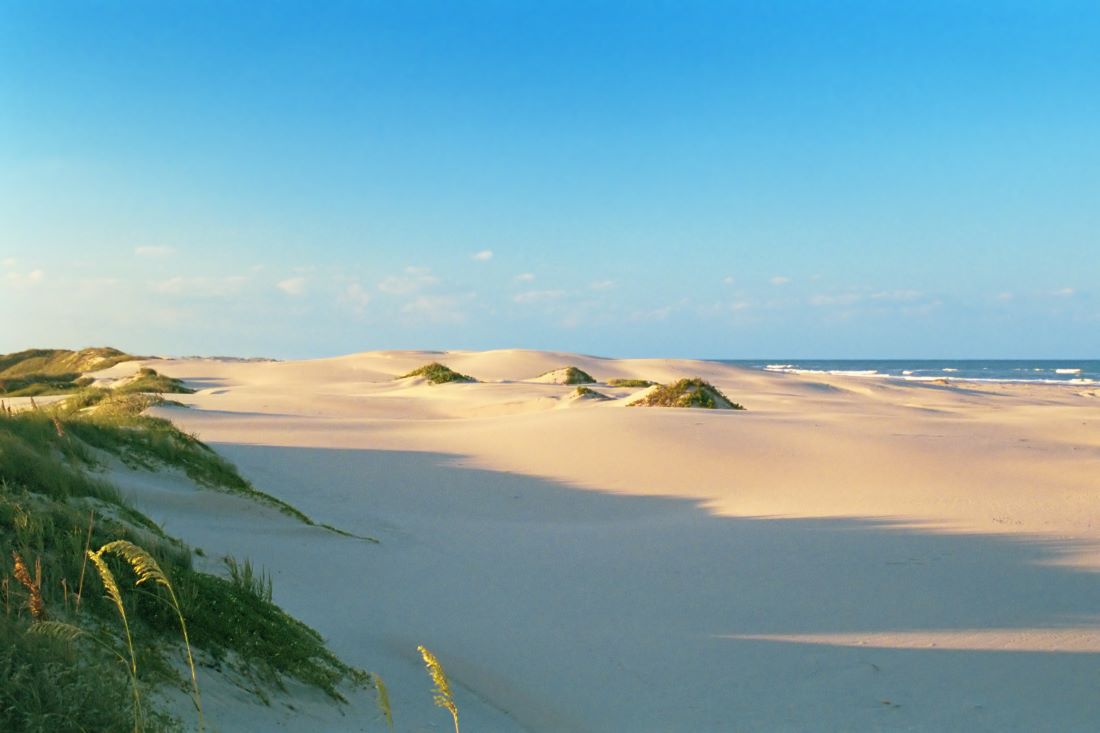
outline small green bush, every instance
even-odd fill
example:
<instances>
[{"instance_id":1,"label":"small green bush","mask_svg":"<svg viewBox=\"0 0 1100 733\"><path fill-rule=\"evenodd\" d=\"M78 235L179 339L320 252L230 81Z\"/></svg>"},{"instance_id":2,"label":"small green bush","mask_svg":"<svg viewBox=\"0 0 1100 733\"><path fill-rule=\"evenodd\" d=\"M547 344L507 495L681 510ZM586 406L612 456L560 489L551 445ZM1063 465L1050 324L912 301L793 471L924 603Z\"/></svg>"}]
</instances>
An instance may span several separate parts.
<instances>
[{"instance_id":1,"label":"small green bush","mask_svg":"<svg viewBox=\"0 0 1100 733\"><path fill-rule=\"evenodd\" d=\"M590 375L584 371L574 366L569 366L544 373L539 377L544 377L559 372L563 373L563 378L561 384L569 385L588 384L593 384L597 381Z\"/></svg>"},{"instance_id":2,"label":"small green bush","mask_svg":"<svg viewBox=\"0 0 1100 733\"><path fill-rule=\"evenodd\" d=\"M658 384L657 382L640 379L616 378L608 381L607 385L614 387L641 388L646 388Z\"/></svg>"},{"instance_id":3,"label":"small green bush","mask_svg":"<svg viewBox=\"0 0 1100 733\"><path fill-rule=\"evenodd\" d=\"M431 384L441 384L451 382L475 382L476 380L470 376L458 373L446 366L437 362L432 362L399 377L401 379L421 376L426 378Z\"/></svg>"},{"instance_id":4,"label":"small green bush","mask_svg":"<svg viewBox=\"0 0 1100 733\"><path fill-rule=\"evenodd\" d=\"M721 409L744 410L743 406L732 401L714 386L699 378L680 379L673 384L660 386L631 406L636 406Z\"/></svg>"}]
</instances>

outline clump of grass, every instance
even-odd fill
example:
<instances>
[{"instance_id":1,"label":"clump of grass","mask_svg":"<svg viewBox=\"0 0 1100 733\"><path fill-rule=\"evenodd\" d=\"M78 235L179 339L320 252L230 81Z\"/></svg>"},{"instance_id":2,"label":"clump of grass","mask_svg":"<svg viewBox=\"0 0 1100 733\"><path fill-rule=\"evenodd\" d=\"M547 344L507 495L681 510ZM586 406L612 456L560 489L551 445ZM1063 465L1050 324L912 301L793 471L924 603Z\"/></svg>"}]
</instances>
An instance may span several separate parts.
<instances>
[{"instance_id":1,"label":"clump of grass","mask_svg":"<svg viewBox=\"0 0 1100 733\"><path fill-rule=\"evenodd\" d=\"M687 378L668 385L659 386L642 399L632 404L632 406L666 407L689 408L693 407L713 409L723 409L744 410L743 406L732 401L714 386L699 378Z\"/></svg>"},{"instance_id":2,"label":"clump of grass","mask_svg":"<svg viewBox=\"0 0 1100 733\"><path fill-rule=\"evenodd\" d=\"M586 386L579 386L574 390L574 395L579 398L593 399L598 400L609 400L611 398Z\"/></svg>"},{"instance_id":3,"label":"clump of grass","mask_svg":"<svg viewBox=\"0 0 1100 733\"><path fill-rule=\"evenodd\" d=\"M243 592L254 595L267 602L272 602L273 586L270 576L264 572L256 573L250 560L246 559L241 563L231 556L225 556L224 561L229 572L230 581Z\"/></svg>"},{"instance_id":4,"label":"clump of grass","mask_svg":"<svg viewBox=\"0 0 1100 733\"><path fill-rule=\"evenodd\" d=\"M33 733L56 733L60 731L125 731L133 727L131 707L128 703L129 687L123 668L112 655L105 656L72 635L65 637L31 632L32 626L25 620L5 614L0 616L0 730Z\"/></svg>"},{"instance_id":5,"label":"clump of grass","mask_svg":"<svg viewBox=\"0 0 1100 733\"><path fill-rule=\"evenodd\" d=\"M607 384L613 387L638 388L645 388L655 386L657 382L642 379L622 378L616 378L608 381Z\"/></svg>"},{"instance_id":6,"label":"clump of grass","mask_svg":"<svg viewBox=\"0 0 1100 733\"><path fill-rule=\"evenodd\" d=\"M558 383L567 385L590 384L596 383L596 380L588 373L574 366L567 366L562 368L550 371L540 375L540 379L553 375L555 376Z\"/></svg>"},{"instance_id":7,"label":"clump of grass","mask_svg":"<svg viewBox=\"0 0 1100 733\"><path fill-rule=\"evenodd\" d=\"M448 678L442 665L431 651L421 644L417 649L421 655L434 687L433 701L435 705L448 711L452 715L455 733L459 733L458 711L454 701Z\"/></svg>"},{"instance_id":8,"label":"clump of grass","mask_svg":"<svg viewBox=\"0 0 1100 733\"><path fill-rule=\"evenodd\" d=\"M437 362L432 362L399 377L399 379L422 376L426 378L431 384L441 384L451 382L476 382L474 378L457 372L444 365Z\"/></svg>"},{"instance_id":9,"label":"clump of grass","mask_svg":"<svg viewBox=\"0 0 1100 733\"><path fill-rule=\"evenodd\" d=\"M119 384L114 390L120 393L191 394L196 391L188 388L181 380L165 376L148 367L141 367L132 380Z\"/></svg>"},{"instance_id":10,"label":"clump of grass","mask_svg":"<svg viewBox=\"0 0 1100 733\"><path fill-rule=\"evenodd\" d=\"M87 554L98 574L109 598L117 611L123 625L130 661L127 668L130 675L133 698L134 722L134 730L138 731L143 727L140 695L137 674L137 661L129 621L119 587L112 572L103 559L102 550L95 552L89 550Z\"/></svg>"},{"instance_id":11,"label":"clump of grass","mask_svg":"<svg viewBox=\"0 0 1100 733\"><path fill-rule=\"evenodd\" d=\"M192 698L198 713L200 731L204 726L201 699L187 626L174 589L166 574L162 571L155 558L142 548L125 540L116 540L103 546L97 551L97 555L112 554L118 556L128 563L137 577L135 587L150 582L166 591L179 623L184 644L192 683ZM266 599L270 601L271 591L269 578ZM120 611L125 615L120 603ZM96 563L97 571L100 564Z\"/></svg>"}]
</instances>

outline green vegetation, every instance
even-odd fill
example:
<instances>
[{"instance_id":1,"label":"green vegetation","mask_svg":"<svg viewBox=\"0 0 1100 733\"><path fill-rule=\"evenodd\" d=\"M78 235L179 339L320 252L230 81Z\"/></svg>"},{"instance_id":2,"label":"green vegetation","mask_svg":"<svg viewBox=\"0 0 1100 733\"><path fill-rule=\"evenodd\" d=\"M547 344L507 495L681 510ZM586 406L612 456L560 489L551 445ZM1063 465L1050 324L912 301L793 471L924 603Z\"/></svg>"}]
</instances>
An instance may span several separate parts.
<instances>
[{"instance_id":1,"label":"green vegetation","mask_svg":"<svg viewBox=\"0 0 1100 733\"><path fill-rule=\"evenodd\" d=\"M667 407L688 408L693 407L715 409L725 409L744 410L743 406L732 401L711 384L699 378L682 379L672 384L660 386L631 406Z\"/></svg>"},{"instance_id":2,"label":"green vegetation","mask_svg":"<svg viewBox=\"0 0 1100 733\"><path fill-rule=\"evenodd\" d=\"M196 391L187 387L179 380L165 376L148 367L144 367L139 369L133 380L121 383L114 388L116 392L124 394L141 393L170 394L191 394Z\"/></svg>"},{"instance_id":3,"label":"green vegetation","mask_svg":"<svg viewBox=\"0 0 1100 733\"><path fill-rule=\"evenodd\" d=\"M540 377L544 377L555 374L559 374L561 378L559 383L567 385L590 384L596 383L596 381L592 376L580 369L574 366L568 366L545 373Z\"/></svg>"},{"instance_id":4,"label":"green vegetation","mask_svg":"<svg viewBox=\"0 0 1100 733\"><path fill-rule=\"evenodd\" d=\"M446 366L437 362L432 363L422 366L406 374L402 375L399 379L422 376L426 378L431 384L439 384L451 382L473 382L478 381L471 377L458 373Z\"/></svg>"},{"instance_id":5,"label":"green vegetation","mask_svg":"<svg viewBox=\"0 0 1100 733\"><path fill-rule=\"evenodd\" d=\"M645 388L657 385L659 383L652 381L639 379L619 378L612 379L607 382L608 385L614 387L641 388Z\"/></svg>"},{"instance_id":6,"label":"green vegetation","mask_svg":"<svg viewBox=\"0 0 1100 733\"><path fill-rule=\"evenodd\" d=\"M121 362L145 358L130 355L113 348L90 348L77 351L49 349L33 349L0 356L0 394L11 397L67 394L89 385L92 380L81 375L86 372L104 369Z\"/></svg>"},{"instance_id":7,"label":"green vegetation","mask_svg":"<svg viewBox=\"0 0 1100 733\"><path fill-rule=\"evenodd\" d=\"M87 348L79 351L52 349L33 349L0 356L0 378L16 377L32 375L64 375L105 369L122 362L147 358L130 355L113 348Z\"/></svg>"},{"instance_id":8,"label":"green vegetation","mask_svg":"<svg viewBox=\"0 0 1100 733\"><path fill-rule=\"evenodd\" d=\"M168 659L193 647L207 665L228 666L253 683L258 696L288 676L317 687L338 701L343 684L366 686L370 677L341 661L326 648L317 633L270 603L270 580L253 572L250 563L230 563L230 578L215 577L192 568L192 549L164 534L155 524L125 503L112 485L88 472L104 451L137 466L169 465L183 469L198 482L258 495L225 461L198 440L179 431L165 421L132 412L153 398L138 394L109 397L82 408L83 399L54 409L0 414L0 730L45 731L172 729L172 722L150 710L146 691L161 684L185 685L199 704L198 682L181 680Z\"/></svg>"},{"instance_id":9,"label":"green vegetation","mask_svg":"<svg viewBox=\"0 0 1100 733\"><path fill-rule=\"evenodd\" d=\"M601 400L609 400L611 398L586 386L578 386L574 393L579 398L583 398Z\"/></svg>"}]
</instances>

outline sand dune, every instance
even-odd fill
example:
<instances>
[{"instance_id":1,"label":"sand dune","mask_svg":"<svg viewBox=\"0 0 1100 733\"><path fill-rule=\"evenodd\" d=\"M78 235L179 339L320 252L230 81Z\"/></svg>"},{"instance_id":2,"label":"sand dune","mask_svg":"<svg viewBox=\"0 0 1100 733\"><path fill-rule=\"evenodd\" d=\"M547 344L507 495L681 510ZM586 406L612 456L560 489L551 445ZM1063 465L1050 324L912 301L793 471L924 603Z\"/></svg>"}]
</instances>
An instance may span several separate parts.
<instances>
[{"instance_id":1,"label":"sand dune","mask_svg":"<svg viewBox=\"0 0 1100 733\"><path fill-rule=\"evenodd\" d=\"M415 648L424 642L440 656L457 683L457 701L469 730L686 731L753 730L1093 730L1100 717L1100 581L1100 527L1094 526L1100 459L1100 413L1079 386L896 382L847 376L766 373L699 361L607 359L571 354L502 349L489 352L380 352L301 362L157 361L155 369L200 391L177 398L192 408L158 408L158 412L215 445L259 487L336 526L382 540L378 546L303 527L243 500L173 487L169 478L132 473L123 480L141 507L172 532L208 551L255 558L274 574L276 601L324 633L338 653L388 679L399 730L441 730L447 715L433 708ZM566 403L574 387L530 381L570 363L604 382L615 377L667 381L699 375L748 408L746 412L620 408L641 390L598 386L612 400ZM480 383L434 385L394 379L432 360L477 378ZM119 378L139 365L122 363L105 374Z\"/></svg>"}]
</instances>

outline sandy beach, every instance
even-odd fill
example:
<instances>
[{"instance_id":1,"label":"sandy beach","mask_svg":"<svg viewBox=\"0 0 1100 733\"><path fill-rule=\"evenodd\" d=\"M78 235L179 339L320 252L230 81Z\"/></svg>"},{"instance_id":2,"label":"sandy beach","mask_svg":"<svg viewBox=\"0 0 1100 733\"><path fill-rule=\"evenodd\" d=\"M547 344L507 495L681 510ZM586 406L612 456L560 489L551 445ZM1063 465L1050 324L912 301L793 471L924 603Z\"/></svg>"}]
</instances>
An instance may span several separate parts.
<instances>
[{"instance_id":1,"label":"sandy beach","mask_svg":"<svg viewBox=\"0 0 1100 733\"><path fill-rule=\"evenodd\" d=\"M117 471L115 478L141 510L215 561L222 554L251 558L273 575L275 602L320 631L337 654L387 680L398 731L447 730L450 717L433 705L416 644L430 646L451 674L464 731L1094 730L1100 709L1100 528L1093 509L1100 473L1100 398L1088 386L905 382L845 376L770 373L699 361L606 359L573 354L504 350L483 352L375 352L296 363L158 359L150 365L200 391L153 412L200 436L261 489L344 531L377 539L376 543L306 526L246 499L198 489L175 474ZM627 407L639 389L608 387L609 378L663 381L702 376L748 409L740 411ZM221 707L224 730L377 730L381 725L368 699L305 729L285 707L265 719L243 715L229 695ZM572 399L573 387L537 381L540 375L571 364L595 376L606 401ZM440 385L395 377L435 360L481 381ZM142 363L126 362L96 375L106 381L132 374ZM212 692L208 718L220 715Z\"/></svg>"}]
</instances>

